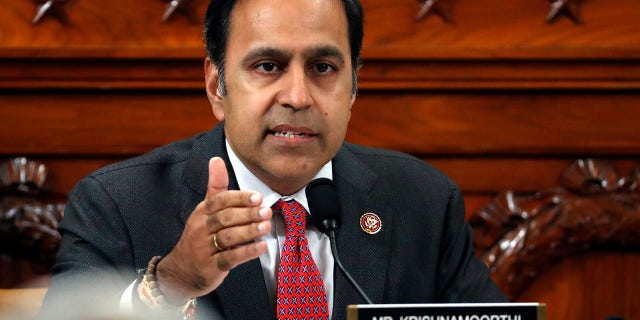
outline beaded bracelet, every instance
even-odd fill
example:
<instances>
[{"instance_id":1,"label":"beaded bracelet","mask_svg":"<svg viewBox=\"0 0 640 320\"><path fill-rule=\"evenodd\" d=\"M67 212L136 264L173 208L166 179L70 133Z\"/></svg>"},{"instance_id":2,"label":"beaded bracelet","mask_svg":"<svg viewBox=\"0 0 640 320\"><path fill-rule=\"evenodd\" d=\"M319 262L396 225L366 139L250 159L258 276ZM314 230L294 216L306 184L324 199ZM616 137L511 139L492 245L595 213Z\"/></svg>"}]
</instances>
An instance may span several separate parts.
<instances>
[{"instance_id":1,"label":"beaded bracelet","mask_svg":"<svg viewBox=\"0 0 640 320\"><path fill-rule=\"evenodd\" d=\"M142 279L137 286L137 293L140 300L147 306L152 309L168 313L173 312L177 312L185 320L195 319L196 305L196 299L194 298L189 299L182 306L178 307L169 304L159 288L156 276L156 268L163 256L154 256L150 261Z\"/></svg>"}]
</instances>

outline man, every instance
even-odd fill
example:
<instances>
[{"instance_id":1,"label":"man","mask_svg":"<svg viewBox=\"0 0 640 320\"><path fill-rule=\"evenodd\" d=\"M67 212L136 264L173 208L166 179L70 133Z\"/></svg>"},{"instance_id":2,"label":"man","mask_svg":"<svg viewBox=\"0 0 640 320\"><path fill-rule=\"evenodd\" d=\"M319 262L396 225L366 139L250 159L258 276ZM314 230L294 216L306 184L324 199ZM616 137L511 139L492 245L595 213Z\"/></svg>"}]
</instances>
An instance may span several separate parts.
<instances>
[{"instance_id":1,"label":"man","mask_svg":"<svg viewBox=\"0 0 640 320\"><path fill-rule=\"evenodd\" d=\"M463 198L453 182L436 170L415 157L343 143L356 93L356 75L362 38L362 10L355 0L212 0L207 13L205 36L209 56L205 62L206 91L214 114L221 123L209 132L155 150L147 155L102 169L79 182L70 195L66 215L60 227L63 238L50 288L41 315L60 306L93 305L97 300L107 312L119 309L160 310L168 315L194 312L201 317L237 319L266 319L281 315L278 267L285 235L283 216L270 208L280 200L300 202L306 208L305 186L315 178L326 177L335 181L341 203L344 225L337 234L337 247L345 254L344 264L374 303L481 302L505 300L489 278L487 268L475 258L471 244L471 228L464 222ZM306 235L310 252L321 274L330 318L345 319L347 304L365 303L339 272L335 272L328 239L313 226L307 226ZM70 282L80 295L66 296Z\"/></svg>"}]
</instances>

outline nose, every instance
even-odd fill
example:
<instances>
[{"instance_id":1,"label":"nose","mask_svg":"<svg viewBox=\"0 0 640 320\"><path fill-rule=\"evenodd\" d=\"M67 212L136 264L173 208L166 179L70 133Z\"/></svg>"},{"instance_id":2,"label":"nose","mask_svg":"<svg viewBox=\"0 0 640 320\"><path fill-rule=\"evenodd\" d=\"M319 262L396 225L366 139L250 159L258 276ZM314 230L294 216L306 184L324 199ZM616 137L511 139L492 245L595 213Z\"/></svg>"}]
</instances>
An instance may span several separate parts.
<instances>
[{"instance_id":1,"label":"nose","mask_svg":"<svg viewBox=\"0 0 640 320\"><path fill-rule=\"evenodd\" d=\"M307 75L306 71L304 67L295 67L291 66L283 79L283 84L284 88L281 92L279 102L282 106L299 110L310 107L313 103L313 99L309 88L310 84L310 80Z\"/></svg>"}]
</instances>

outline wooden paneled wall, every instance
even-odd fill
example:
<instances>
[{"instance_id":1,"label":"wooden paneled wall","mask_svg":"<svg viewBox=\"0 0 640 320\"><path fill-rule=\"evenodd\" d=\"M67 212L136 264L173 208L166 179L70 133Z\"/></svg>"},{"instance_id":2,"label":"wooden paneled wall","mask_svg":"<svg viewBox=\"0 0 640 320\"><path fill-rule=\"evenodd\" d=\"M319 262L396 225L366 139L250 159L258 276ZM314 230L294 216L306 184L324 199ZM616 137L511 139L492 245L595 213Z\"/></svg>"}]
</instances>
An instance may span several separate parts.
<instances>
[{"instance_id":1,"label":"wooden paneled wall","mask_svg":"<svg viewBox=\"0 0 640 320\"><path fill-rule=\"evenodd\" d=\"M411 0L362 0L366 16L365 39L359 81L359 93L347 135L347 141L408 152L437 166L459 183L466 198L468 218L500 191L533 192L557 186L562 171L576 158L593 157L612 161L621 174L627 173L640 161L640 93L640 4L635 0L548 1L438 0L423 19L414 18L426 2ZM68 18L66 25L59 16L48 12L36 23L31 22L37 14L36 1L0 0L3 8L0 12L0 160L22 155L41 161L51 169L47 188L67 193L80 178L103 165L149 151L154 147L204 131L216 125L204 92L203 67L202 20L194 23L178 11L164 23L165 0L130 1L124 0L58 2ZM208 0L192 0L193 11L202 18ZM566 3L551 22L546 21L555 4ZM447 23L441 16L453 18Z\"/></svg>"}]
</instances>

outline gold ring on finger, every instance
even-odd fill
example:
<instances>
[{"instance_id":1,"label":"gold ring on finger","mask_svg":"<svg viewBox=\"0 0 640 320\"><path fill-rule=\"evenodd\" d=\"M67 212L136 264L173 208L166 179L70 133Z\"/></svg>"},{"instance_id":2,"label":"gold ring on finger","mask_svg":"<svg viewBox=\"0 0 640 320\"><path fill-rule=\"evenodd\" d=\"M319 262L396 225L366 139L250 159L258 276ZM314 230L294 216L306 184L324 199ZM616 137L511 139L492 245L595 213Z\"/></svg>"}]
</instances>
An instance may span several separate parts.
<instances>
[{"instance_id":1,"label":"gold ring on finger","mask_svg":"<svg viewBox=\"0 0 640 320\"><path fill-rule=\"evenodd\" d=\"M225 251L226 249L219 245L217 239L217 233L213 233L211 242L214 247L219 251Z\"/></svg>"}]
</instances>

